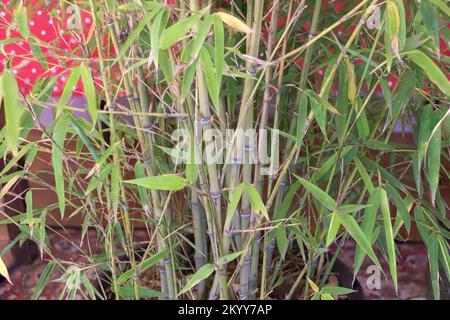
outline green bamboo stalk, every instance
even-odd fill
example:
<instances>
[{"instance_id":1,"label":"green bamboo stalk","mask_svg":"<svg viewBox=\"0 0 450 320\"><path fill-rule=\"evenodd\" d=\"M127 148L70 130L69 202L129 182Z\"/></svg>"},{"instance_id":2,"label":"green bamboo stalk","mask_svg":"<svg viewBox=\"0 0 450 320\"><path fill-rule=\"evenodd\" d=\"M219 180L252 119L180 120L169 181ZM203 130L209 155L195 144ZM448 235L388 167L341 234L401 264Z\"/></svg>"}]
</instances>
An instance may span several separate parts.
<instances>
[{"instance_id":1,"label":"green bamboo stalk","mask_svg":"<svg viewBox=\"0 0 450 320\"><path fill-rule=\"evenodd\" d=\"M138 137L144 158L143 164L147 172L150 176L156 176L156 164L154 158L152 143L152 138L150 132L148 132L146 137L141 130L137 130ZM122 72L124 79L124 84L128 102L133 113L133 119L137 128L144 128L140 118L135 115L135 112L141 112L143 111L136 102L133 87L127 73L125 72L126 67L122 57L119 60L119 66ZM165 260L163 263L166 273L160 273L162 283L167 283L167 293L170 299L174 299L176 295L174 285L172 265L170 260ZM114 11L113 13L106 2L106 8L112 18L108 23L108 27L110 31L111 38L116 52L120 52L120 44L118 38L120 32L115 13ZM159 191L151 190L153 210L154 210L156 221L162 219L163 213L160 206L161 201ZM160 235L157 230L158 236L157 242L159 251L165 249L165 244L163 240L164 236L164 231Z\"/></svg>"}]
</instances>

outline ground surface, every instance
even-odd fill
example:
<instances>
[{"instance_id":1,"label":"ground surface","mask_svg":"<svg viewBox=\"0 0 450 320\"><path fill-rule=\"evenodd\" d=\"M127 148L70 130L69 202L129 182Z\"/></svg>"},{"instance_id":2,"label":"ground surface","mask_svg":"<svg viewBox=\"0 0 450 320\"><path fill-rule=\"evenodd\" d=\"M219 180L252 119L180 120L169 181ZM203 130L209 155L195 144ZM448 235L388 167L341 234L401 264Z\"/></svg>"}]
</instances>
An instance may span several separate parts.
<instances>
[{"instance_id":1,"label":"ground surface","mask_svg":"<svg viewBox=\"0 0 450 320\"><path fill-rule=\"evenodd\" d=\"M382 275L378 278L374 278L375 272L371 265L370 261L366 261L358 275L358 280L363 288L366 299L431 299L431 292L429 281L427 256L425 247L420 243L409 243L407 244L399 244L399 260L398 264L399 280L399 290L397 296L391 282ZM90 254L100 253L104 248L94 246L96 236L94 232L88 234L89 240L85 238L80 251L80 230L73 229L64 232L64 235L50 232L49 237L53 255L60 260L82 263L86 258L82 252L90 252ZM37 259L32 265L16 267L11 273L11 279L14 285L3 282L0 286L0 300L19 299L30 299L40 275L46 263ZM44 289L40 299L60 299L64 284L57 281L59 275L55 274L52 278L52 282ZM347 265L351 267L353 263L354 253L354 245L351 241L342 248L340 259ZM137 231L136 234L137 240L145 241L146 233ZM450 289L444 288L444 294ZM383 268L388 269L385 264Z\"/></svg>"}]
</instances>

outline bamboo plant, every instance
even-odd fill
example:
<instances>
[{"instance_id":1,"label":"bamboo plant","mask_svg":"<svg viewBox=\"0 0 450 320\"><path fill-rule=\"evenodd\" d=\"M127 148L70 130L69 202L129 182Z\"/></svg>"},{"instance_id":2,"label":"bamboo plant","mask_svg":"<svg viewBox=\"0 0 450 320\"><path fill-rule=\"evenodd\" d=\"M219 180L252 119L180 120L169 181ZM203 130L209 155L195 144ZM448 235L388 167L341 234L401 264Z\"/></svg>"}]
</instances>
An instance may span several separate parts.
<instances>
[{"instance_id":1,"label":"bamboo plant","mask_svg":"<svg viewBox=\"0 0 450 320\"><path fill-rule=\"evenodd\" d=\"M301 299L335 299L350 293L351 289L329 284L330 271L345 241L357 243L353 268L355 278L367 258L398 288L397 243L409 240L411 232L417 229L428 251L430 277L435 299L439 299L442 280L450 277L448 204L444 193L449 184L450 93L449 72L449 4L442 0L400 1L247 0L215 1L186 0L162 1L139 0L65 1L23 1L1 4L14 18L1 45L26 40L32 47L36 59L48 70L53 67L42 54L42 49L55 56L70 73L60 98L50 97L56 76L42 76L29 93L19 90L10 57L2 72L0 90L6 122L0 133L0 153L10 160L0 173L3 197L20 178L39 186L16 196L26 200L27 211L2 217L1 223L17 225L21 232L7 249L26 240L35 242L47 264L32 298L37 298L53 275L66 284L60 298L71 299L78 294L91 299L259 299L278 298ZM79 19L80 14L89 14L94 22L89 26L78 23L70 32L80 35L79 48L72 53L62 51L58 42L44 43L29 30L30 13L42 6L53 12L59 7L62 19ZM72 243L86 259L82 264L58 260L52 254L47 232L64 233L68 212L82 221L79 226L82 241L88 241L87 232L95 232L104 252L94 255L78 243ZM46 153L51 154L51 172L55 183L50 185L31 167ZM57 202L41 209L32 204L39 188L51 189L57 196ZM73 88L81 82L87 106L82 111L70 105ZM47 109L53 111L53 122L44 126L39 115ZM148 240L138 242L134 234L138 228L146 230ZM37 142L27 138L32 130L41 136ZM56 229L48 222L62 220L61 229ZM0 253L0 274L9 277L1 259ZM255 137L241 132L257 132ZM401 141L411 136L411 144ZM299 270L292 272L293 261ZM145 275L154 281L143 282Z\"/></svg>"}]
</instances>

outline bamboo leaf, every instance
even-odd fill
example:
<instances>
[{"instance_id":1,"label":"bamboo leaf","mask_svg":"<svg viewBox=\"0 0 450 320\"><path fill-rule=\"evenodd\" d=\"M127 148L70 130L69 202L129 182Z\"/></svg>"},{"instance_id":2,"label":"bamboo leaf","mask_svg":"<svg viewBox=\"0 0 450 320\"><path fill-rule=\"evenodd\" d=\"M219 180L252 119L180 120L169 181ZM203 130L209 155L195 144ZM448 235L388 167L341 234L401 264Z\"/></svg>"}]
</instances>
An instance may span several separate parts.
<instances>
[{"instance_id":1,"label":"bamboo leaf","mask_svg":"<svg viewBox=\"0 0 450 320\"><path fill-rule=\"evenodd\" d=\"M400 25L400 14L398 4L396 1L390 0L386 0L386 8L385 41L386 45L388 65L388 69L389 71L392 63L392 55L393 55L400 59L400 47L399 43Z\"/></svg>"},{"instance_id":2,"label":"bamboo leaf","mask_svg":"<svg viewBox=\"0 0 450 320\"><path fill-rule=\"evenodd\" d=\"M37 300L41 294L49 280L52 274L58 265L55 261L50 261L42 271L31 298L33 300Z\"/></svg>"},{"instance_id":3,"label":"bamboo leaf","mask_svg":"<svg viewBox=\"0 0 450 320\"><path fill-rule=\"evenodd\" d=\"M217 82L216 71L212 63L210 54L207 49L203 47L200 52L201 61L203 66L202 70L205 77L206 83L210 97L217 111L220 109L219 102L219 94L220 96L219 87L219 83Z\"/></svg>"},{"instance_id":4,"label":"bamboo leaf","mask_svg":"<svg viewBox=\"0 0 450 320\"><path fill-rule=\"evenodd\" d=\"M83 64L80 66L81 70L81 76L84 88L84 92L86 97L88 109L88 111L92 119L92 124L93 122L94 126L97 120L97 109L96 94L94 82L92 77L89 71L86 66L86 65Z\"/></svg>"},{"instance_id":5,"label":"bamboo leaf","mask_svg":"<svg viewBox=\"0 0 450 320\"><path fill-rule=\"evenodd\" d=\"M52 159L55 181L55 185L61 217L64 217L65 207L65 191L64 186L63 163L63 153L68 124L68 119L63 113L57 120L57 121L53 131L52 155Z\"/></svg>"},{"instance_id":6,"label":"bamboo leaf","mask_svg":"<svg viewBox=\"0 0 450 320\"><path fill-rule=\"evenodd\" d=\"M27 14L27 10L26 6L22 5L20 5L14 10L14 14L20 34L26 39L28 39L30 34L30 32L28 24Z\"/></svg>"},{"instance_id":7,"label":"bamboo leaf","mask_svg":"<svg viewBox=\"0 0 450 320\"><path fill-rule=\"evenodd\" d=\"M9 273L5 264L3 260L0 255L0 275L2 275L11 285L12 283L10 279Z\"/></svg>"},{"instance_id":8,"label":"bamboo leaf","mask_svg":"<svg viewBox=\"0 0 450 320\"><path fill-rule=\"evenodd\" d=\"M378 209L380 205L380 188L376 188L371 193L367 202L369 206L365 209L363 217L363 221L361 225L362 232L369 237L371 243L373 243L376 239L373 238L374 231ZM357 244L355 252L354 272L355 278L362 265L365 256L365 252L361 246Z\"/></svg>"},{"instance_id":9,"label":"bamboo leaf","mask_svg":"<svg viewBox=\"0 0 450 320\"><path fill-rule=\"evenodd\" d=\"M380 203L384 226L385 236L388 256L389 262L389 266L391 275L394 285L396 291L398 290L397 271L397 265L395 249L395 245L392 225L391 222L391 217L388 200L387 194L385 190L381 188L380 193Z\"/></svg>"},{"instance_id":10,"label":"bamboo leaf","mask_svg":"<svg viewBox=\"0 0 450 320\"><path fill-rule=\"evenodd\" d=\"M432 125L432 129L429 140L426 158L427 179L430 186L431 201L434 206L435 204L436 194L438 189L440 176L441 162L442 136L441 132L440 117L436 112L433 112Z\"/></svg>"},{"instance_id":11,"label":"bamboo leaf","mask_svg":"<svg viewBox=\"0 0 450 320\"><path fill-rule=\"evenodd\" d=\"M354 66L349 60L350 59L346 59L347 71L347 80L349 85L348 86L348 96L350 103L354 103L356 96L357 90L356 81L356 77L355 73Z\"/></svg>"},{"instance_id":12,"label":"bamboo leaf","mask_svg":"<svg viewBox=\"0 0 450 320\"><path fill-rule=\"evenodd\" d=\"M406 53L409 58L418 66L424 71L430 81L431 81L446 95L450 98L450 83L447 78L440 69L426 54L421 51L417 50L413 50Z\"/></svg>"},{"instance_id":13,"label":"bamboo leaf","mask_svg":"<svg viewBox=\"0 0 450 320\"><path fill-rule=\"evenodd\" d=\"M216 15L230 28L240 32L247 33L251 33L252 29L239 19L230 14L223 12L217 12Z\"/></svg>"},{"instance_id":14,"label":"bamboo leaf","mask_svg":"<svg viewBox=\"0 0 450 320\"><path fill-rule=\"evenodd\" d=\"M71 74L68 78L60 98L58 103L57 106L56 117L57 115L57 118L62 111L62 107L67 103L67 101L71 96L79 80L81 72L81 67L76 67L78 68L73 69Z\"/></svg>"},{"instance_id":15,"label":"bamboo leaf","mask_svg":"<svg viewBox=\"0 0 450 320\"><path fill-rule=\"evenodd\" d=\"M342 287L332 286L325 286L320 289L320 293L322 294L339 295L347 295L357 291L350 289Z\"/></svg>"},{"instance_id":16,"label":"bamboo leaf","mask_svg":"<svg viewBox=\"0 0 450 320\"><path fill-rule=\"evenodd\" d=\"M405 225L405 227L408 233L409 234L411 227L411 219L409 214L409 210L406 205L404 201L396 189L389 185L385 185L385 188L390 197L394 202L396 206L398 212Z\"/></svg>"},{"instance_id":17,"label":"bamboo leaf","mask_svg":"<svg viewBox=\"0 0 450 320\"><path fill-rule=\"evenodd\" d=\"M381 268L380 264L373 250L371 243L368 239L366 235L361 229L354 218L348 214L343 214L339 216L340 220L345 229L356 242L377 266Z\"/></svg>"},{"instance_id":18,"label":"bamboo leaf","mask_svg":"<svg viewBox=\"0 0 450 320\"><path fill-rule=\"evenodd\" d=\"M450 17L450 7L442 0L431 0L429 1L441 10L444 13L449 17Z\"/></svg>"},{"instance_id":19,"label":"bamboo leaf","mask_svg":"<svg viewBox=\"0 0 450 320\"><path fill-rule=\"evenodd\" d=\"M225 44L224 35L224 29L222 21L219 17L215 16L214 25L214 46L215 54L216 72L217 82L221 88L222 77L224 70L225 59L224 54L224 48Z\"/></svg>"},{"instance_id":20,"label":"bamboo leaf","mask_svg":"<svg viewBox=\"0 0 450 320\"><path fill-rule=\"evenodd\" d=\"M166 248L161 251L146 259L139 265L139 268L140 272L143 272L163 259L169 255L169 250L170 249ZM127 271L118 276L116 281L118 285L120 285L131 279L133 277L134 271L135 270L131 269Z\"/></svg>"},{"instance_id":21,"label":"bamboo leaf","mask_svg":"<svg viewBox=\"0 0 450 320\"><path fill-rule=\"evenodd\" d=\"M206 264L200 268L190 279L184 288L179 292L178 296L182 295L190 290L195 286L202 281L206 279L213 273L215 269L214 265L210 264Z\"/></svg>"},{"instance_id":22,"label":"bamboo leaf","mask_svg":"<svg viewBox=\"0 0 450 320\"><path fill-rule=\"evenodd\" d=\"M287 250L288 245L288 241L287 237L286 230L285 226L279 226L276 230L276 237L277 241L276 241L279 252L280 252L281 258L283 261Z\"/></svg>"},{"instance_id":23,"label":"bamboo leaf","mask_svg":"<svg viewBox=\"0 0 450 320\"><path fill-rule=\"evenodd\" d=\"M191 61L193 61L197 59L199 53L202 48L205 41L209 33L214 22L214 16L207 16L201 24L199 29L196 35L194 36L193 41L191 52Z\"/></svg>"},{"instance_id":24,"label":"bamboo leaf","mask_svg":"<svg viewBox=\"0 0 450 320\"><path fill-rule=\"evenodd\" d=\"M180 20L162 32L160 39L160 43L159 44L160 50L166 50L186 36L186 35L194 24L200 20L201 16L200 14L195 14L191 16Z\"/></svg>"},{"instance_id":25,"label":"bamboo leaf","mask_svg":"<svg viewBox=\"0 0 450 320\"><path fill-rule=\"evenodd\" d=\"M186 177L190 184L192 185L196 182L198 177L199 167L197 159L197 149L196 151L197 146L196 146L194 134L190 134L190 138L189 140L190 144L188 152L188 161L186 165Z\"/></svg>"},{"instance_id":26,"label":"bamboo leaf","mask_svg":"<svg viewBox=\"0 0 450 320\"><path fill-rule=\"evenodd\" d=\"M5 110L5 125L7 134L6 137L7 150L12 152L15 157L18 151L19 138L20 134L20 121L21 109L18 103L19 96L19 92L17 82L15 77L13 73L6 69L3 73L1 81L2 87L2 92L1 96L3 97Z\"/></svg>"},{"instance_id":27,"label":"bamboo leaf","mask_svg":"<svg viewBox=\"0 0 450 320\"><path fill-rule=\"evenodd\" d=\"M318 101L315 97L310 96L310 100L309 98L311 108L313 112L318 125L319 125L320 128L325 138L327 134L326 129L326 112L323 107L323 104Z\"/></svg>"},{"instance_id":28,"label":"bamboo leaf","mask_svg":"<svg viewBox=\"0 0 450 320\"><path fill-rule=\"evenodd\" d=\"M161 10L156 16L153 22L150 30L151 36L150 41L151 47L151 51L149 59L149 64L154 63L156 70L158 70L159 62L159 47L161 30L163 26L163 21L167 21L166 17L168 17L167 11L165 10Z\"/></svg>"},{"instance_id":29,"label":"bamboo leaf","mask_svg":"<svg viewBox=\"0 0 450 320\"><path fill-rule=\"evenodd\" d=\"M440 288L439 281L440 277L439 272L439 251L437 233L431 233L429 239L427 247L428 251L428 255L430 270L430 274L432 287L433 291L434 299L439 300L440 298Z\"/></svg>"},{"instance_id":30,"label":"bamboo leaf","mask_svg":"<svg viewBox=\"0 0 450 320\"><path fill-rule=\"evenodd\" d=\"M221 266L229 263L240 257L246 251L241 251L237 252L231 253L221 257L217 260L217 264Z\"/></svg>"},{"instance_id":31,"label":"bamboo leaf","mask_svg":"<svg viewBox=\"0 0 450 320\"><path fill-rule=\"evenodd\" d=\"M180 176L172 175L162 175L160 176L155 176L125 181L125 183L143 187L154 190L171 191L178 191L184 189L188 185L188 181Z\"/></svg>"},{"instance_id":32,"label":"bamboo leaf","mask_svg":"<svg viewBox=\"0 0 450 320\"><path fill-rule=\"evenodd\" d=\"M258 192L254 185L250 184L246 184L246 190L253 210L260 213L265 216L267 220L270 220L268 216L267 209Z\"/></svg>"},{"instance_id":33,"label":"bamboo leaf","mask_svg":"<svg viewBox=\"0 0 450 320\"><path fill-rule=\"evenodd\" d=\"M299 177L295 175L296 178L300 181L307 191L311 193L317 200L330 210L334 210L337 208L337 204L335 200L331 198L328 194L315 185L306 180Z\"/></svg>"},{"instance_id":34,"label":"bamboo leaf","mask_svg":"<svg viewBox=\"0 0 450 320\"><path fill-rule=\"evenodd\" d=\"M164 297L164 294L159 291L153 290L149 288L143 287L139 287L138 290L139 296L141 299L145 299L158 298ZM125 285L127 286L120 287L119 290L119 294L122 298L127 299L134 299L135 297L135 289L133 285Z\"/></svg>"},{"instance_id":35,"label":"bamboo leaf","mask_svg":"<svg viewBox=\"0 0 450 320\"><path fill-rule=\"evenodd\" d=\"M124 43L121 46L118 55L117 59L118 58L124 55L128 50L132 44L136 42L140 34L144 29L153 17L157 15L159 12L159 10L154 10L156 11L151 11L146 13L144 16L139 22L135 28L128 36Z\"/></svg>"},{"instance_id":36,"label":"bamboo leaf","mask_svg":"<svg viewBox=\"0 0 450 320\"><path fill-rule=\"evenodd\" d=\"M338 231L341 224L340 222L339 215L334 212L331 215L331 219L330 224L328 230L326 241L326 246L328 247L332 244L336 237Z\"/></svg>"},{"instance_id":37,"label":"bamboo leaf","mask_svg":"<svg viewBox=\"0 0 450 320\"><path fill-rule=\"evenodd\" d=\"M297 145L301 145L303 138L305 134L307 116L308 104L308 97L306 94L302 93L300 99L297 114L297 122L296 135L296 139Z\"/></svg>"},{"instance_id":38,"label":"bamboo leaf","mask_svg":"<svg viewBox=\"0 0 450 320\"><path fill-rule=\"evenodd\" d=\"M422 16L422 19L429 34L432 40L434 47L439 51L439 26L438 24L439 20L436 8L431 4L431 1L427 0L421 0L419 3L419 10Z\"/></svg>"},{"instance_id":39,"label":"bamboo leaf","mask_svg":"<svg viewBox=\"0 0 450 320\"><path fill-rule=\"evenodd\" d=\"M246 186L246 184L240 184L235 188L230 197L230 200L227 209L225 228L229 227L234 216L236 212L237 207L242 196L244 190Z\"/></svg>"}]
</instances>

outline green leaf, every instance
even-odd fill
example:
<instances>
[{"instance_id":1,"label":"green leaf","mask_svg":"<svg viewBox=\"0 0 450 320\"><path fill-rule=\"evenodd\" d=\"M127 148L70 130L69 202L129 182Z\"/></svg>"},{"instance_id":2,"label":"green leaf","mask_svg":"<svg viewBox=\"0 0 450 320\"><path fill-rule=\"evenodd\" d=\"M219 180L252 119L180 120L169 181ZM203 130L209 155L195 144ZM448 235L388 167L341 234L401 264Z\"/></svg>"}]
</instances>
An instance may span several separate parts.
<instances>
[{"instance_id":1,"label":"green leaf","mask_svg":"<svg viewBox=\"0 0 450 320\"><path fill-rule=\"evenodd\" d=\"M437 233L431 233L429 239L427 247L428 251L428 257L430 269L430 274L432 287L433 291L434 299L439 300L440 298L440 288L439 281L440 277L439 272L439 251Z\"/></svg>"},{"instance_id":2,"label":"green leaf","mask_svg":"<svg viewBox=\"0 0 450 320\"><path fill-rule=\"evenodd\" d=\"M432 40L434 46L436 50L439 50L439 24L438 26L439 19L436 8L432 6L431 1L427 0L421 0L419 3L419 10L422 16L422 21L423 21L428 32Z\"/></svg>"},{"instance_id":3,"label":"green leaf","mask_svg":"<svg viewBox=\"0 0 450 320\"><path fill-rule=\"evenodd\" d=\"M370 243L372 243L376 240L373 237L376 220L378 210L380 203L380 188L375 188L372 192L369 197L367 204L370 205L364 210L363 221L361 227L363 234L367 235L370 240ZM359 244L357 244L355 252L354 275L356 276L358 272L362 265L364 258L366 254Z\"/></svg>"},{"instance_id":4,"label":"green leaf","mask_svg":"<svg viewBox=\"0 0 450 320\"><path fill-rule=\"evenodd\" d=\"M185 70L182 82L181 89L181 101L184 101L187 95L191 88L194 78L196 74L197 66L199 62L199 59L197 59L188 66Z\"/></svg>"},{"instance_id":5,"label":"green leaf","mask_svg":"<svg viewBox=\"0 0 450 320\"><path fill-rule=\"evenodd\" d=\"M81 67L76 67L78 68L73 69L71 74L67 80L66 84L64 88L58 103L57 106L56 116L58 117L61 112L62 112L62 108L67 102L67 101L71 96L77 84L80 77L81 71Z\"/></svg>"},{"instance_id":6,"label":"green leaf","mask_svg":"<svg viewBox=\"0 0 450 320\"><path fill-rule=\"evenodd\" d=\"M395 123L400 115L408 104L414 92L416 84L416 71L408 71L405 75L401 80L401 85L397 93L394 97L392 103L392 122Z\"/></svg>"},{"instance_id":7,"label":"green leaf","mask_svg":"<svg viewBox=\"0 0 450 320\"><path fill-rule=\"evenodd\" d=\"M450 7L442 0L428 0L437 7L444 13L449 17L450 17Z\"/></svg>"},{"instance_id":8,"label":"green leaf","mask_svg":"<svg viewBox=\"0 0 450 320\"><path fill-rule=\"evenodd\" d=\"M113 165L115 166L112 166L110 183L111 193L110 193L112 209L113 213L116 214L118 213L119 204L120 200L120 191L121 173L121 169L119 166Z\"/></svg>"},{"instance_id":9,"label":"green leaf","mask_svg":"<svg viewBox=\"0 0 450 320\"><path fill-rule=\"evenodd\" d=\"M217 264L221 266L229 263L240 257L245 251L241 251L237 252L231 253L221 257L217 260Z\"/></svg>"},{"instance_id":10,"label":"green leaf","mask_svg":"<svg viewBox=\"0 0 450 320\"><path fill-rule=\"evenodd\" d=\"M56 124L53 131L52 158L53 168L55 180L55 185L61 217L64 217L65 205L64 175L63 174L63 152L65 144L65 140L69 121L65 115L61 113L61 116L57 119Z\"/></svg>"},{"instance_id":11,"label":"green leaf","mask_svg":"<svg viewBox=\"0 0 450 320\"><path fill-rule=\"evenodd\" d=\"M331 198L328 194L315 185L304 179L300 178L300 177L295 175L296 178L300 181L307 191L311 193L317 200L330 210L335 210L337 206L337 204L335 200Z\"/></svg>"},{"instance_id":12,"label":"green leaf","mask_svg":"<svg viewBox=\"0 0 450 320\"><path fill-rule=\"evenodd\" d=\"M396 189L389 185L385 185L385 188L390 197L394 202L396 206L398 212L405 225L405 227L408 233L409 234L411 226L411 219L409 214L409 210L406 205L404 201L399 193Z\"/></svg>"},{"instance_id":13,"label":"green leaf","mask_svg":"<svg viewBox=\"0 0 450 320\"><path fill-rule=\"evenodd\" d=\"M332 286L325 286L320 289L320 293L322 294L339 295L347 295L357 291L350 289L342 287Z\"/></svg>"},{"instance_id":14,"label":"green leaf","mask_svg":"<svg viewBox=\"0 0 450 320\"><path fill-rule=\"evenodd\" d=\"M311 96L310 95L310 100L309 98L311 108L313 112L318 125L324 136L325 138L327 134L326 129L326 112L324 109L323 104L318 101L315 97Z\"/></svg>"},{"instance_id":15,"label":"green leaf","mask_svg":"<svg viewBox=\"0 0 450 320\"><path fill-rule=\"evenodd\" d=\"M3 96L5 111L6 133L7 131L6 138L7 150L12 152L15 157L18 151L19 138L20 132L20 119L22 108L20 108L18 103L19 97L19 92L17 82L15 77L13 73L6 69L3 73L1 83L2 87L0 96Z\"/></svg>"},{"instance_id":16,"label":"green leaf","mask_svg":"<svg viewBox=\"0 0 450 320\"><path fill-rule=\"evenodd\" d=\"M92 119L94 126L97 120L97 107L95 87L93 79L86 65L83 64L80 66L81 70L81 76L84 88L84 92L86 97L88 109L90 115Z\"/></svg>"},{"instance_id":17,"label":"green leaf","mask_svg":"<svg viewBox=\"0 0 450 320\"><path fill-rule=\"evenodd\" d=\"M206 279L214 272L215 268L213 264L206 264L200 268L189 280L185 287L179 292L177 296L179 296L187 292L193 288L195 286L202 281Z\"/></svg>"},{"instance_id":18,"label":"green leaf","mask_svg":"<svg viewBox=\"0 0 450 320\"><path fill-rule=\"evenodd\" d=\"M188 152L188 161L186 165L186 170L185 174L187 179L192 186L197 180L198 176L199 167L196 155L197 153L196 147L195 138L193 134L190 134L190 144Z\"/></svg>"},{"instance_id":19,"label":"green leaf","mask_svg":"<svg viewBox=\"0 0 450 320\"><path fill-rule=\"evenodd\" d=\"M340 222L339 215L334 212L331 215L331 219L330 224L328 230L326 242L326 246L328 247L332 244L336 237L338 231L341 224Z\"/></svg>"},{"instance_id":20,"label":"green leaf","mask_svg":"<svg viewBox=\"0 0 450 320\"><path fill-rule=\"evenodd\" d=\"M199 29L197 33L193 38L193 42L191 50L191 61L192 61L196 60L210 31L212 26L214 22L214 16L210 15L211 16L207 16L201 24Z\"/></svg>"},{"instance_id":21,"label":"green leaf","mask_svg":"<svg viewBox=\"0 0 450 320\"><path fill-rule=\"evenodd\" d=\"M422 163L426 155L427 150L429 145L430 138L435 124L436 123L433 110L431 105L427 105L424 109L420 120L420 124L418 136L418 143L417 141L418 147L416 161L417 173L415 177L416 181L416 184L419 190L421 187L421 179L420 172L421 174Z\"/></svg>"},{"instance_id":22,"label":"green leaf","mask_svg":"<svg viewBox=\"0 0 450 320\"><path fill-rule=\"evenodd\" d=\"M284 197L283 201L279 209L275 211L273 219L275 221L286 218L287 215L290 208L292 204L293 199L301 185L300 181L296 181L289 189L285 196Z\"/></svg>"},{"instance_id":23,"label":"green leaf","mask_svg":"<svg viewBox=\"0 0 450 320\"><path fill-rule=\"evenodd\" d=\"M40 47L32 43L29 43L30 47L30 48L36 59L44 68L46 70L48 70L48 66L46 57Z\"/></svg>"},{"instance_id":24,"label":"green leaf","mask_svg":"<svg viewBox=\"0 0 450 320\"><path fill-rule=\"evenodd\" d=\"M143 287L139 287L138 289L139 297L143 299L149 299L153 298L164 297L164 294L159 291L156 291L149 288ZM120 287L119 290L119 294L122 298L127 299L131 299L135 298L135 288L131 285L125 285L127 286Z\"/></svg>"},{"instance_id":25,"label":"green leaf","mask_svg":"<svg viewBox=\"0 0 450 320\"><path fill-rule=\"evenodd\" d=\"M427 55L421 51L417 50L414 50L406 53L409 58L418 66L424 71L429 80L433 82L444 94L450 97L450 83L447 78L437 65Z\"/></svg>"},{"instance_id":26,"label":"green leaf","mask_svg":"<svg viewBox=\"0 0 450 320\"><path fill-rule=\"evenodd\" d=\"M27 40L29 37L30 32L28 24L27 14L27 10L26 6L22 5L19 5L14 11L14 15L16 19L18 28L21 35Z\"/></svg>"},{"instance_id":27,"label":"green leaf","mask_svg":"<svg viewBox=\"0 0 450 320\"><path fill-rule=\"evenodd\" d=\"M188 185L188 181L180 176L172 175L163 175L159 176L155 176L137 179L125 181L125 183L139 186L154 190L173 191L178 191L184 189Z\"/></svg>"},{"instance_id":28,"label":"green leaf","mask_svg":"<svg viewBox=\"0 0 450 320\"><path fill-rule=\"evenodd\" d=\"M233 191L230 197L230 200L228 205L227 210L225 225L225 230L230 227L232 219L234 216L236 212L237 207L242 196L244 190L246 186L246 184L239 184Z\"/></svg>"},{"instance_id":29,"label":"green leaf","mask_svg":"<svg viewBox=\"0 0 450 320\"><path fill-rule=\"evenodd\" d=\"M167 21L168 16L168 12L165 10L161 10L157 15L154 20L151 27L150 32L151 36L150 40L151 48L151 52L150 59L149 63L154 63L156 70L158 70L159 60L159 53L160 49L159 46L160 40L160 36L162 29L164 25Z\"/></svg>"},{"instance_id":30,"label":"green leaf","mask_svg":"<svg viewBox=\"0 0 450 320\"><path fill-rule=\"evenodd\" d=\"M298 146L302 145L303 138L305 134L307 116L308 104L308 96L304 93L302 93L300 99L297 114L296 140Z\"/></svg>"},{"instance_id":31,"label":"green leaf","mask_svg":"<svg viewBox=\"0 0 450 320\"><path fill-rule=\"evenodd\" d=\"M160 39L160 43L159 44L160 50L166 50L186 36L186 35L193 25L200 20L201 16L200 14L195 14L191 16L180 20L162 32Z\"/></svg>"},{"instance_id":32,"label":"green leaf","mask_svg":"<svg viewBox=\"0 0 450 320\"><path fill-rule=\"evenodd\" d=\"M284 260L284 257L286 253L288 245L287 238L286 229L284 225L280 226L276 229L276 237L277 241L276 242L282 259Z\"/></svg>"},{"instance_id":33,"label":"green leaf","mask_svg":"<svg viewBox=\"0 0 450 320\"><path fill-rule=\"evenodd\" d=\"M141 263L138 268L141 273L143 272L163 259L169 255L169 250L170 249L166 248L161 251L146 259L142 262ZM116 280L118 285L119 285L129 280L133 277L134 271L135 270L131 269L121 274Z\"/></svg>"},{"instance_id":34,"label":"green leaf","mask_svg":"<svg viewBox=\"0 0 450 320\"><path fill-rule=\"evenodd\" d=\"M388 258L389 262L389 266L391 275L394 285L396 291L398 290L397 271L397 263L396 258L395 245L393 231L391 222L391 218L388 200L387 194L385 190L381 188L380 193L380 198L381 210L383 218L384 227Z\"/></svg>"},{"instance_id":35,"label":"green leaf","mask_svg":"<svg viewBox=\"0 0 450 320\"><path fill-rule=\"evenodd\" d=\"M440 176L441 162L442 137L441 130L441 125L439 124L440 118L439 114L437 112L433 112L433 116L431 121L432 129L429 140L426 158L427 179L430 186L431 201L434 206L435 204L436 194L438 189Z\"/></svg>"},{"instance_id":36,"label":"green leaf","mask_svg":"<svg viewBox=\"0 0 450 320\"><path fill-rule=\"evenodd\" d=\"M217 82L221 88L222 76L224 69L225 60L224 53L224 27L222 21L219 17L215 16L214 25L214 46L215 54L216 72Z\"/></svg>"},{"instance_id":37,"label":"green leaf","mask_svg":"<svg viewBox=\"0 0 450 320\"><path fill-rule=\"evenodd\" d=\"M219 103L219 99L220 91L219 84L217 81L216 72L212 63L210 54L204 46L200 51L200 55L202 64L202 70L205 77L206 83L211 100L217 111L220 107Z\"/></svg>"},{"instance_id":38,"label":"green leaf","mask_svg":"<svg viewBox=\"0 0 450 320\"><path fill-rule=\"evenodd\" d=\"M246 184L246 190L252 207L253 211L258 212L262 214L269 220L267 209L262 200L259 193L253 184Z\"/></svg>"},{"instance_id":39,"label":"green leaf","mask_svg":"<svg viewBox=\"0 0 450 320\"><path fill-rule=\"evenodd\" d=\"M380 264L378 260L372 247L371 243L368 239L366 234L362 231L360 227L352 216L348 214L340 214L339 217L341 222L345 229L356 242L375 264L380 268L381 268Z\"/></svg>"},{"instance_id":40,"label":"green leaf","mask_svg":"<svg viewBox=\"0 0 450 320\"><path fill-rule=\"evenodd\" d=\"M125 54L133 43L135 43L138 38L140 34L150 21L152 18L158 14L159 10L154 10L156 11L147 12L141 19L137 25L133 30L128 36L124 43L121 45L117 59L118 59Z\"/></svg>"},{"instance_id":41,"label":"green leaf","mask_svg":"<svg viewBox=\"0 0 450 320\"><path fill-rule=\"evenodd\" d=\"M31 298L31 300L35 300L38 299L49 280L52 274L58 265L55 261L50 261L42 271Z\"/></svg>"},{"instance_id":42,"label":"green leaf","mask_svg":"<svg viewBox=\"0 0 450 320\"><path fill-rule=\"evenodd\" d=\"M343 205L337 208L336 211L339 214L348 213L352 213L357 212L370 206L371 205L361 205L349 204L347 205Z\"/></svg>"}]
</instances>

